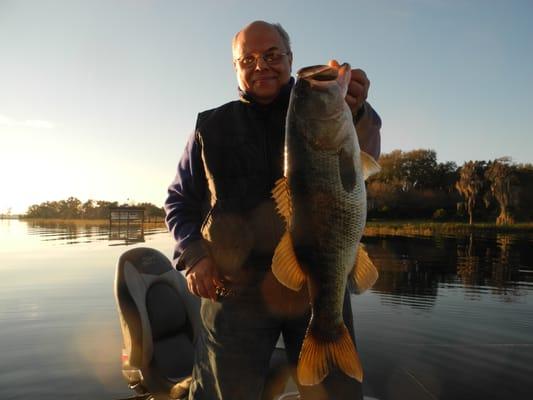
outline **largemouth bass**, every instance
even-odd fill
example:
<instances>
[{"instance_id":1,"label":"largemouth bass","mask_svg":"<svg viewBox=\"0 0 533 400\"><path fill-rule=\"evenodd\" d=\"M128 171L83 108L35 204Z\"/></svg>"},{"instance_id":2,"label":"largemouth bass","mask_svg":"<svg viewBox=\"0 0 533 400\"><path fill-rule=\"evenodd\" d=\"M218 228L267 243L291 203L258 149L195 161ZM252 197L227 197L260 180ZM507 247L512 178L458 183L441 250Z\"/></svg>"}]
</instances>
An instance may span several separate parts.
<instances>
[{"instance_id":1,"label":"largemouth bass","mask_svg":"<svg viewBox=\"0 0 533 400\"><path fill-rule=\"evenodd\" d=\"M307 283L312 313L300 354L297 370L298 381L303 385L313 385L321 382L335 366L352 378L362 381L363 374L360 359L342 317L343 300L350 273L357 291L361 292L372 286L377 278L377 271L359 242L365 225L367 206L364 180L370 175L379 171L379 166L373 158L360 150L351 112L344 99L350 79L350 66L344 63L341 67L323 66L306 67L299 71L290 98L286 129L284 178L278 181L273 191L278 210L285 220L287 229L275 251L272 264L273 275L284 285L298 291Z\"/></svg>"}]
</instances>

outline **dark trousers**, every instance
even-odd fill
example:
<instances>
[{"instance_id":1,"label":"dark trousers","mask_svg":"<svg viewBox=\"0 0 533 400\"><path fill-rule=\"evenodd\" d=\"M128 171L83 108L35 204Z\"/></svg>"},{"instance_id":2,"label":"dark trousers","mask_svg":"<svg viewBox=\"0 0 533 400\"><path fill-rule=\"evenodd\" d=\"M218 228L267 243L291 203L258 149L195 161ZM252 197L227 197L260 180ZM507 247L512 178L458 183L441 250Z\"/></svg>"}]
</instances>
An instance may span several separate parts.
<instances>
[{"instance_id":1,"label":"dark trousers","mask_svg":"<svg viewBox=\"0 0 533 400\"><path fill-rule=\"evenodd\" d=\"M288 361L291 366L296 367L301 346L310 316L306 288L299 293L295 293L283 287L269 273L259 283L243 287L234 294L217 301L202 299L201 308L202 329L195 346L195 365L193 369L193 380L189 400L260 400L262 394L271 356L279 336L283 335ZM334 369L321 384L314 386L298 386L303 400L323 400L328 399L343 400L362 399L361 383ZM355 343L351 306L348 292L345 292L343 315L345 323Z\"/></svg>"}]
</instances>

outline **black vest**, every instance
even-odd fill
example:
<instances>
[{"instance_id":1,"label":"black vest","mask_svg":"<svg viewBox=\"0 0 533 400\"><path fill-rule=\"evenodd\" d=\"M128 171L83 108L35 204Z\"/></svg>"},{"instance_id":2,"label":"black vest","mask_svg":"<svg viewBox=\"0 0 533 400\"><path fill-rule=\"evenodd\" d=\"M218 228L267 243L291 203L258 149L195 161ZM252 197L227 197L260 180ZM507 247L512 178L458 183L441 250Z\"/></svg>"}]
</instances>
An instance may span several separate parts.
<instances>
[{"instance_id":1,"label":"black vest","mask_svg":"<svg viewBox=\"0 0 533 400\"><path fill-rule=\"evenodd\" d=\"M285 124L289 95L292 84L292 79L275 101L267 106L262 106L245 98L199 114L196 129L197 135L202 151L202 157L209 190L211 207L202 227L202 234L210 244L212 255L222 269L231 270L256 264L263 266L270 265L272 255L284 229L284 225L275 208L271 193L275 183L283 175L283 159Z\"/></svg>"}]
</instances>

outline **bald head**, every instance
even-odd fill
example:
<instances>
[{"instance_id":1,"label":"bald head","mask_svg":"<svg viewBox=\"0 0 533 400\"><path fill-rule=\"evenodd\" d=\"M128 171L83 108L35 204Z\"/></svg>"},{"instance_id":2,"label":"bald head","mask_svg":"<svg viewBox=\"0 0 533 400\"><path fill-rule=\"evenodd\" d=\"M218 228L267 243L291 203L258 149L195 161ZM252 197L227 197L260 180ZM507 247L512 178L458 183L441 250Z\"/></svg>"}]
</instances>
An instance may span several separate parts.
<instances>
[{"instance_id":1,"label":"bald head","mask_svg":"<svg viewBox=\"0 0 533 400\"><path fill-rule=\"evenodd\" d=\"M272 24L262 21L254 21L236 34L233 40L233 63L240 89L253 98L259 103L268 104L275 100L284 85L289 82L292 64L292 56L289 38L284 29L278 24ZM245 58L249 62L242 62Z\"/></svg>"},{"instance_id":2,"label":"bald head","mask_svg":"<svg viewBox=\"0 0 533 400\"><path fill-rule=\"evenodd\" d=\"M232 51L234 60L240 56L240 39L242 35L251 34L260 34L267 31L275 31L279 36L285 48L284 51L291 53L290 38L288 34L282 26L278 23L269 23L261 20L257 20L249 24L234 35L232 42Z\"/></svg>"}]
</instances>

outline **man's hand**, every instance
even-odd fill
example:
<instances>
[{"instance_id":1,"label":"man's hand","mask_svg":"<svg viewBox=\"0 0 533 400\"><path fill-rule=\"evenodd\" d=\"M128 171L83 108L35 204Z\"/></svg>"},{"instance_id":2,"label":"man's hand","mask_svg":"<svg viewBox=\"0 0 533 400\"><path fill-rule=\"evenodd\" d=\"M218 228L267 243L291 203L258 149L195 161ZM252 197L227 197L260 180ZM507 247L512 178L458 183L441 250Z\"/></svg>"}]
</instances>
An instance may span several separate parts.
<instances>
[{"instance_id":1,"label":"man's hand","mask_svg":"<svg viewBox=\"0 0 533 400\"><path fill-rule=\"evenodd\" d=\"M188 271L186 276L188 288L190 292L200 297L208 298L213 300L217 300L216 287L219 286L223 286L219 278L218 272L215 264L210 257L205 257L198 262Z\"/></svg>"},{"instance_id":2,"label":"man's hand","mask_svg":"<svg viewBox=\"0 0 533 400\"><path fill-rule=\"evenodd\" d=\"M347 94L345 99L351 110L354 115L357 113L367 98L370 85L370 82L366 75L364 71L360 69L351 69L351 79L348 88ZM335 60L330 60L327 64L334 67L338 67L341 65Z\"/></svg>"}]
</instances>

